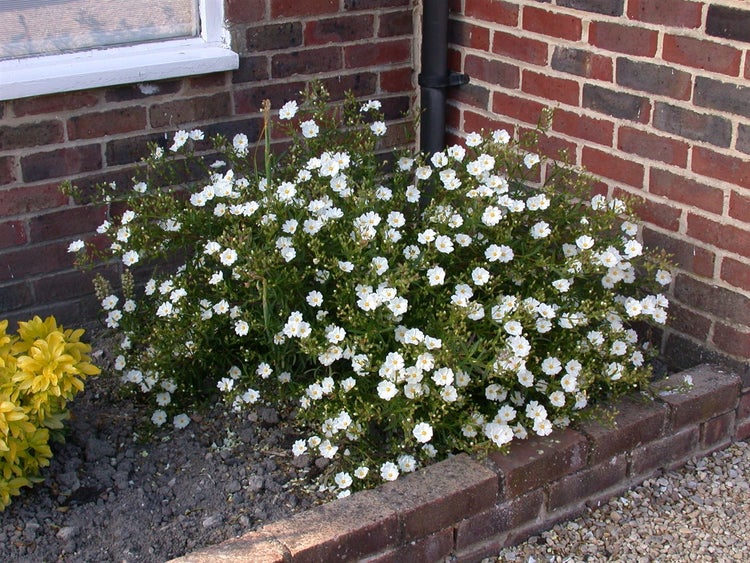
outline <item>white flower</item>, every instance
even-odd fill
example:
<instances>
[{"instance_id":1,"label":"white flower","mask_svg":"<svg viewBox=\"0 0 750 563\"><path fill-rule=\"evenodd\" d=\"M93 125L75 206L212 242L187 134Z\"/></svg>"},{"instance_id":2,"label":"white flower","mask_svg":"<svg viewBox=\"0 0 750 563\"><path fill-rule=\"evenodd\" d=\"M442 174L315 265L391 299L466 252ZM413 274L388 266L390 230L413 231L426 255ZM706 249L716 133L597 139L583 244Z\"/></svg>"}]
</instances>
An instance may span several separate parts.
<instances>
[{"instance_id":1,"label":"white flower","mask_svg":"<svg viewBox=\"0 0 750 563\"><path fill-rule=\"evenodd\" d=\"M564 393L558 390L550 394L549 397L550 404L558 408L564 407L566 402Z\"/></svg>"},{"instance_id":2,"label":"white flower","mask_svg":"<svg viewBox=\"0 0 750 563\"><path fill-rule=\"evenodd\" d=\"M412 472L416 470L416 461L414 457L410 455L406 454L402 454L397 460L401 472L406 473Z\"/></svg>"},{"instance_id":3,"label":"white flower","mask_svg":"<svg viewBox=\"0 0 750 563\"><path fill-rule=\"evenodd\" d=\"M382 479L386 481L393 481L397 479L399 475L399 471L397 466L391 462L386 462L381 465L380 472Z\"/></svg>"},{"instance_id":4,"label":"white flower","mask_svg":"<svg viewBox=\"0 0 750 563\"><path fill-rule=\"evenodd\" d=\"M167 420L167 416L165 411L160 409L153 412L151 419L152 423L158 426L162 426Z\"/></svg>"},{"instance_id":5,"label":"white flower","mask_svg":"<svg viewBox=\"0 0 750 563\"><path fill-rule=\"evenodd\" d=\"M386 258L381 256L377 256L372 259L371 263L376 272L377 275L382 275L387 271L389 267L388 262Z\"/></svg>"},{"instance_id":6,"label":"white flower","mask_svg":"<svg viewBox=\"0 0 750 563\"><path fill-rule=\"evenodd\" d=\"M248 139L246 135L242 133L237 133L233 138L233 147L235 151L238 155L243 155L247 154L249 146Z\"/></svg>"},{"instance_id":7,"label":"white flower","mask_svg":"<svg viewBox=\"0 0 750 563\"><path fill-rule=\"evenodd\" d=\"M319 451L322 457L328 459L332 459L338 450L338 446L332 445L330 441L327 439L320 443L319 447Z\"/></svg>"},{"instance_id":8,"label":"white flower","mask_svg":"<svg viewBox=\"0 0 750 563\"><path fill-rule=\"evenodd\" d=\"M562 293L567 292L570 288L572 281L569 279L559 279L552 282L552 286L556 289Z\"/></svg>"},{"instance_id":9,"label":"white flower","mask_svg":"<svg viewBox=\"0 0 750 563\"><path fill-rule=\"evenodd\" d=\"M562 370L562 365L560 361L555 357L548 357L541 363L541 368L544 373L548 375L554 375L558 373Z\"/></svg>"},{"instance_id":10,"label":"white flower","mask_svg":"<svg viewBox=\"0 0 750 563\"><path fill-rule=\"evenodd\" d=\"M293 118L296 114L298 110L298 106L296 101L287 101L282 107L279 112L279 118L283 120L289 120Z\"/></svg>"},{"instance_id":11,"label":"white flower","mask_svg":"<svg viewBox=\"0 0 750 563\"><path fill-rule=\"evenodd\" d=\"M180 130L175 133L174 138L173 144L171 145L170 150L174 152L178 150L186 143L189 138L189 132L182 130Z\"/></svg>"},{"instance_id":12,"label":"white flower","mask_svg":"<svg viewBox=\"0 0 750 563\"><path fill-rule=\"evenodd\" d=\"M532 238L536 239L545 238L551 234L551 230L549 224L543 221L541 221L532 226L530 231Z\"/></svg>"},{"instance_id":13,"label":"white flower","mask_svg":"<svg viewBox=\"0 0 750 563\"><path fill-rule=\"evenodd\" d=\"M428 442L432 439L433 433L433 428L429 423L425 422L420 422L414 426L413 431L413 435L418 442L423 444Z\"/></svg>"},{"instance_id":14,"label":"white flower","mask_svg":"<svg viewBox=\"0 0 750 563\"><path fill-rule=\"evenodd\" d=\"M445 275L445 270L439 266L435 266L427 270L427 276L428 282L430 286L442 285L444 283Z\"/></svg>"},{"instance_id":15,"label":"white flower","mask_svg":"<svg viewBox=\"0 0 750 563\"><path fill-rule=\"evenodd\" d=\"M472 270L472 280L474 281L475 285L480 286L485 284L489 281L490 277L489 271L482 267L477 267Z\"/></svg>"},{"instance_id":16,"label":"white flower","mask_svg":"<svg viewBox=\"0 0 750 563\"><path fill-rule=\"evenodd\" d=\"M351 486L352 482L352 477L348 473L344 472L340 472L335 475L334 480L340 489L346 489Z\"/></svg>"},{"instance_id":17,"label":"white flower","mask_svg":"<svg viewBox=\"0 0 750 563\"><path fill-rule=\"evenodd\" d=\"M551 422L547 419L535 419L534 421L533 430L540 436L546 436L552 433L553 427Z\"/></svg>"},{"instance_id":18,"label":"white flower","mask_svg":"<svg viewBox=\"0 0 750 563\"><path fill-rule=\"evenodd\" d=\"M377 387L377 392L379 397L384 400L388 401L394 397L395 397L398 392L398 389L393 382L383 379L385 380L381 380Z\"/></svg>"},{"instance_id":19,"label":"white flower","mask_svg":"<svg viewBox=\"0 0 750 563\"><path fill-rule=\"evenodd\" d=\"M131 266L139 261L139 256L138 251L132 250L125 253L122 258L123 263L127 266Z\"/></svg>"},{"instance_id":20,"label":"white flower","mask_svg":"<svg viewBox=\"0 0 750 563\"><path fill-rule=\"evenodd\" d=\"M485 425L484 432L486 437L488 438L499 447L510 442L514 437L514 433L511 427L504 423L498 423L492 422Z\"/></svg>"},{"instance_id":21,"label":"white flower","mask_svg":"<svg viewBox=\"0 0 750 563\"><path fill-rule=\"evenodd\" d=\"M305 138L313 138L318 136L319 130L318 126L314 120L308 120L300 124L302 133Z\"/></svg>"},{"instance_id":22,"label":"white flower","mask_svg":"<svg viewBox=\"0 0 750 563\"><path fill-rule=\"evenodd\" d=\"M363 114L371 110L378 110L383 106L379 100L369 100L361 106L360 110Z\"/></svg>"},{"instance_id":23,"label":"white flower","mask_svg":"<svg viewBox=\"0 0 750 563\"><path fill-rule=\"evenodd\" d=\"M220 379L217 383L217 388L222 392L229 393L234 387L234 380L230 378L226 377Z\"/></svg>"},{"instance_id":24,"label":"white flower","mask_svg":"<svg viewBox=\"0 0 750 563\"><path fill-rule=\"evenodd\" d=\"M316 290L308 292L306 299L307 303L312 307L318 308L318 307L322 306L323 302L323 297L322 293Z\"/></svg>"},{"instance_id":25,"label":"white flower","mask_svg":"<svg viewBox=\"0 0 750 563\"><path fill-rule=\"evenodd\" d=\"M165 392L158 393L156 396L156 400L157 404L161 406L165 406L171 403L171 397L170 393L169 393L165 391Z\"/></svg>"},{"instance_id":26,"label":"white flower","mask_svg":"<svg viewBox=\"0 0 750 563\"><path fill-rule=\"evenodd\" d=\"M452 253L454 249L453 242L448 236L443 235L439 235L435 240L435 247L439 252L447 254Z\"/></svg>"},{"instance_id":27,"label":"white flower","mask_svg":"<svg viewBox=\"0 0 750 563\"><path fill-rule=\"evenodd\" d=\"M67 250L68 252L72 253L77 252L83 249L85 245L85 243L81 240L78 240L71 242Z\"/></svg>"},{"instance_id":28,"label":"white flower","mask_svg":"<svg viewBox=\"0 0 750 563\"><path fill-rule=\"evenodd\" d=\"M508 246L492 244L485 250L485 256L489 262L497 262L506 263L512 261L514 257L513 249Z\"/></svg>"},{"instance_id":29,"label":"white flower","mask_svg":"<svg viewBox=\"0 0 750 563\"><path fill-rule=\"evenodd\" d=\"M482 143L482 138L480 134L475 132L470 132L466 137L465 144L470 147L475 147Z\"/></svg>"},{"instance_id":30,"label":"white flower","mask_svg":"<svg viewBox=\"0 0 750 563\"><path fill-rule=\"evenodd\" d=\"M663 285L667 285L672 282L672 277L670 272L662 269L656 271L655 279L659 284Z\"/></svg>"},{"instance_id":31,"label":"white flower","mask_svg":"<svg viewBox=\"0 0 750 563\"><path fill-rule=\"evenodd\" d=\"M307 450L307 445L305 439L299 439L294 442L292 447L292 451L294 456L299 456L305 454Z\"/></svg>"},{"instance_id":32,"label":"white flower","mask_svg":"<svg viewBox=\"0 0 750 563\"><path fill-rule=\"evenodd\" d=\"M186 427L190 422L190 417L186 414L182 413L175 416L173 420L173 424L176 429L181 429Z\"/></svg>"},{"instance_id":33,"label":"white flower","mask_svg":"<svg viewBox=\"0 0 750 563\"><path fill-rule=\"evenodd\" d=\"M101 305L103 309L108 311L114 309L118 301L118 297L114 295L109 295L102 300Z\"/></svg>"},{"instance_id":34,"label":"white flower","mask_svg":"<svg viewBox=\"0 0 750 563\"><path fill-rule=\"evenodd\" d=\"M506 130L502 129L503 130L497 130L493 131L492 136L493 142L503 145L507 144L510 140L510 136Z\"/></svg>"},{"instance_id":35,"label":"white flower","mask_svg":"<svg viewBox=\"0 0 750 563\"><path fill-rule=\"evenodd\" d=\"M375 121L369 126L374 135L379 136L384 136L387 130L385 123L381 121Z\"/></svg>"},{"instance_id":36,"label":"white flower","mask_svg":"<svg viewBox=\"0 0 750 563\"><path fill-rule=\"evenodd\" d=\"M170 301L165 301L157 308L156 315L159 317L166 317L172 314L173 310L173 305Z\"/></svg>"},{"instance_id":37,"label":"white flower","mask_svg":"<svg viewBox=\"0 0 750 563\"><path fill-rule=\"evenodd\" d=\"M234 330L238 336L243 336L247 335L249 331L249 327L248 323L243 320L240 320L235 322Z\"/></svg>"},{"instance_id":38,"label":"white flower","mask_svg":"<svg viewBox=\"0 0 750 563\"><path fill-rule=\"evenodd\" d=\"M587 235L580 235L576 240L576 246L582 250L586 250L591 248L594 246L595 242L593 238Z\"/></svg>"},{"instance_id":39,"label":"white flower","mask_svg":"<svg viewBox=\"0 0 750 563\"><path fill-rule=\"evenodd\" d=\"M139 193L145 193L147 190L147 184L143 182L139 182L135 184L134 183L133 190Z\"/></svg>"},{"instance_id":40,"label":"white flower","mask_svg":"<svg viewBox=\"0 0 750 563\"><path fill-rule=\"evenodd\" d=\"M531 169L532 167L540 162L540 158L538 154L525 154L523 161L526 168Z\"/></svg>"}]
</instances>

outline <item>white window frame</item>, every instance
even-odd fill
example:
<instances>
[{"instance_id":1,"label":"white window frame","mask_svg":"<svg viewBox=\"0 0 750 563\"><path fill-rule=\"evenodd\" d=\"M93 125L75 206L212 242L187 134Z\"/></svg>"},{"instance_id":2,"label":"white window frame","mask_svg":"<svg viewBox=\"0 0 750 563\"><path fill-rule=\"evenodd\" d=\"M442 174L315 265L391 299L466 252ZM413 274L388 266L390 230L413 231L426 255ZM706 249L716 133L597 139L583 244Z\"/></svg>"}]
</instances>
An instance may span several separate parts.
<instances>
[{"instance_id":1,"label":"white window frame","mask_svg":"<svg viewBox=\"0 0 750 563\"><path fill-rule=\"evenodd\" d=\"M239 56L230 49L230 36L224 22L224 0L199 0L201 27L200 37L152 42L118 47L95 49L64 54L4 60L0 61L0 100L7 100L123 84L140 83L184 76L189 76L237 69L239 65Z\"/></svg>"}]
</instances>

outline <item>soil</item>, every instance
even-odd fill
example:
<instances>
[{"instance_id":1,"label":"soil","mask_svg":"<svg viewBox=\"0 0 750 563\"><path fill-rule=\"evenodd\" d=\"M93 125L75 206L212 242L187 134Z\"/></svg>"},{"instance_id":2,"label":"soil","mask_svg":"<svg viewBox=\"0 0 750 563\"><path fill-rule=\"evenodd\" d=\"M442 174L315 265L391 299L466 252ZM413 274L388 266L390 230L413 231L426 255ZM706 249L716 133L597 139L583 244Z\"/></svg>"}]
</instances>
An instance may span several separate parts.
<instances>
[{"instance_id":1,"label":"soil","mask_svg":"<svg viewBox=\"0 0 750 563\"><path fill-rule=\"evenodd\" d=\"M120 385L112 371L105 338L95 342L95 363L104 369L100 376L87 380L85 391L71 403L65 444L53 444L54 456L49 467L43 469L44 482L24 490L0 516L0 562L161 562L239 535L323 501L323 495L311 488L309 475L317 466L304 456L294 459L290 448L296 436L288 420L267 406L248 413L226 415L218 405L194 418L184 430L162 430L153 435L148 422L151 409L118 391Z\"/></svg>"}]
</instances>

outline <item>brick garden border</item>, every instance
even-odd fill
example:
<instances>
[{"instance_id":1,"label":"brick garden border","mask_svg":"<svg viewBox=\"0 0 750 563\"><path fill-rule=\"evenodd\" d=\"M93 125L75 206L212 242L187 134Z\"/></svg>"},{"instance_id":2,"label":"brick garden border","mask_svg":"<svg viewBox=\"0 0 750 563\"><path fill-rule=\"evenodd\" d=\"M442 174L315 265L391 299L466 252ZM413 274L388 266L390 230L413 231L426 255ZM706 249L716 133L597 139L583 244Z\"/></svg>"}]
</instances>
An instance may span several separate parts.
<instances>
[{"instance_id":1,"label":"brick garden border","mask_svg":"<svg viewBox=\"0 0 750 563\"><path fill-rule=\"evenodd\" d=\"M589 421L543 438L536 437L513 444L508 455L492 453L482 462L461 454L384 485L307 510L244 535L176 559L172 563L244 562L263 563L352 561L389 562L478 561L581 513L586 506L595 506L662 471L681 467L692 457L705 455L750 437L750 369L741 375L716 365L701 365L658 381L656 401L641 395L626 396L615 404L614 424ZM684 389L685 376L692 377L693 387Z\"/></svg>"}]
</instances>

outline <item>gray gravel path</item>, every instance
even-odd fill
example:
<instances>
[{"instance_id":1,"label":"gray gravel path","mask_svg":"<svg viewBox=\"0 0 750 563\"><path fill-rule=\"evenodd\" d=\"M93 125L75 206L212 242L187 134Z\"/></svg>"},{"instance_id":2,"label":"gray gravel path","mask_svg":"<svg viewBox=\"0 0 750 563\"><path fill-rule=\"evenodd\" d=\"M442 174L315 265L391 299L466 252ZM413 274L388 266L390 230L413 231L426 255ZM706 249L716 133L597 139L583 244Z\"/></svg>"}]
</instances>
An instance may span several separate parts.
<instances>
[{"instance_id":1,"label":"gray gravel path","mask_svg":"<svg viewBox=\"0 0 750 563\"><path fill-rule=\"evenodd\" d=\"M496 561L532 563L551 562L606 562L613 561L636 562L750 562L750 443L738 442L726 449L704 458L692 460L683 468L651 479L596 509L589 509L577 519L560 524L538 536L531 537L523 544L501 551Z\"/></svg>"}]
</instances>

